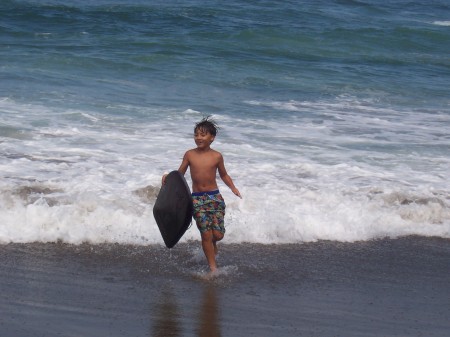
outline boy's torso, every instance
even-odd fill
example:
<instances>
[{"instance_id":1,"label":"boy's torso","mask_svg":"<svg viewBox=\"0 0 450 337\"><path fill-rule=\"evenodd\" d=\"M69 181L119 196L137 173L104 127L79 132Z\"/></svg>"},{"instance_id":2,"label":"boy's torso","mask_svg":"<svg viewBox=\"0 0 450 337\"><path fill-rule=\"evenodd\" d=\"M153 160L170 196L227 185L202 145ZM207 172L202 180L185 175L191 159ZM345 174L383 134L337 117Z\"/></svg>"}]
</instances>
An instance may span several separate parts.
<instances>
[{"instance_id":1,"label":"boy's torso","mask_svg":"<svg viewBox=\"0 0 450 337\"><path fill-rule=\"evenodd\" d=\"M217 189L216 175L221 156L220 153L214 150L210 149L206 151L198 151L197 149L193 149L188 152L189 158L189 162L190 172L192 180L192 186L193 192L209 191Z\"/></svg>"}]
</instances>

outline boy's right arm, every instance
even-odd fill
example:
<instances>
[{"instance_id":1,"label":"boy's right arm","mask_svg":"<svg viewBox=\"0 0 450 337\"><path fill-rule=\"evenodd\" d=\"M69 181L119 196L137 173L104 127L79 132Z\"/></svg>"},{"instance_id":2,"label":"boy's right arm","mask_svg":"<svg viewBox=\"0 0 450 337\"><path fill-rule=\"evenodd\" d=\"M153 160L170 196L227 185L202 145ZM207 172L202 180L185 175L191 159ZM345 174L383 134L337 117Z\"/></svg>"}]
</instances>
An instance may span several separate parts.
<instances>
[{"instance_id":1,"label":"boy's right arm","mask_svg":"<svg viewBox=\"0 0 450 337\"><path fill-rule=\"evenodd\" d=\"M164 173L162 177L162 180L161 181L163 186L165 183L166 178L168 174L169 173Z\"/></svg>"},{"instance_id":2,"label":"boy's right arm","mask_svg":"<svg viewBox=\"0 0 450 337\"><path fill-rule=\"evenodd\" d=\"M189 165L188 154L188 152L186 152L184 156L181 164L178 170L178 171L184 175L186 172ZM166 172L162 177L162 185L166 184L165 183L166 178L168 174Z\"/></svg>"},{"instance_id":3,"label":"boy's right arm","mask_svg":"<svg viewBox=\"0 0 450 337\"><path fill-rule=\"evenodd\" d=\"M184 156L181 164L179 168L178 167L178 171L184 175L186 173L187 169L189 166L189 159L188 152L186 152Z\"/></svg>"}]
</instances>

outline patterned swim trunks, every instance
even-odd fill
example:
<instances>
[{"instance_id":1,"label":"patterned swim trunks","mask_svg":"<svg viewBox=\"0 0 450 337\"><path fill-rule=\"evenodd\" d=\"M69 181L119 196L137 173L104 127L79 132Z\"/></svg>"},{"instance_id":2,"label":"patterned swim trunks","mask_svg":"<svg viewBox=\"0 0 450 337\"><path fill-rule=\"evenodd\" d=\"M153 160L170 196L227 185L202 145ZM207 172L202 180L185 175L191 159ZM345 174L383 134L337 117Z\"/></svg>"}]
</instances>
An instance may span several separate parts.
<instances>
[{"instance_id":1,"label":"patterned swim trunks","mask_svg":"<svg viewBox=\"0 0 450 337\"><path fill-rule=\"evenodd\" d=\"M203 233L209 230L216 230L225 233L224 220L225 210L226 206L223 198L218 189L213 191L203 192L196 192L192 193L193 204L194 208L193 212L193 216L197 224L199 231Z\"/></svg>"}]
</instances>

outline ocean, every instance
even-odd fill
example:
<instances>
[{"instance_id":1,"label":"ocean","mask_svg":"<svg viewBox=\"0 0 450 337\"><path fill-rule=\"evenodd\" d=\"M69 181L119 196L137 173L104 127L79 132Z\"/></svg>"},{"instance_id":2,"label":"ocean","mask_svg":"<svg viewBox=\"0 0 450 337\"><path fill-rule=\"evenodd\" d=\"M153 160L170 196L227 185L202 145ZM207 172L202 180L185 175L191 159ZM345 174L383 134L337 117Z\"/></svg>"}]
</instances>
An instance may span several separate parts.
<instances>
[{"instance_id":1,"label":"ocean","mask_svg":"<svg viewBox=\"0 0 450 337\"><path fill-rule=\"evenodd\" d=\"M222 336L351 336L374 335L443 336L448 329L448 281L450 249L450 3L446 0L419 1L413 0L202 1L86 0L1 0L0 5L0 246L4 262L0 282L3 287L0 322L5 336L39 331L43 335L113 335L120 332L112 322L138 303L143 306L139 322L147 321L151 298L147 298L145 279L175 295L162 296L161 316L151 316L153 330L130 330L132 323L116 323L135 336L188 336L196 327L180 328L190 319L173 302L192 300L203 291L196 280L206 264L199 248L200 236L194 223L174 250L165 250L152 211L164 172L178 169L185 151L194 147L193 125L205 116L212 116L221 127L212 147L223 154L228 172L243 196L240 200L219 180L219 187L227 204L221 280L210 304L211 292L205 290L207 305L220 308L218 316L241 321L237 326L222 320ZM121 301L104 310L102 287L114 304L114 291L135 299L120 310ZM166 312L178 315L178 330L159 329ZM47 330L41 323L52 313L60 315L60 330ZM228 293L241 307L217 305L215 295L222 302ZM91 299L82 300L82 281L91 285ZM348 312L360 323L355 331L344 317ZM86 319L94 310L104 325ZM71 294L63 284L74 282L80 277ZM284 308L274 320L273 304ZM155 261L142 266L137 262L141 257ZM66 302L52 292L53 286L66 298ZM362 316L349 309L356 302ZM392 314L390 324L376 325ZM423 318L422 309L437 315ZM61 278L52 285L49 275ZM199 291L187 295L191 286ZM20 320L30 323L27 331ZM298 321L296 311L305 315Z\"/></svg>"},{"instance_id":2,"label":"ocean","mask_svg":"<svg viewBox=\"0 0 450 337\"><path fill-rule=\"evenodd\" d=\"M0 175L0 243L16 242L119 243L143 245L162 243L151 211L163 172L177 169L186 150L194 147L192 126L204 116L213 115L221 128L213 147L223 153L227 169L244 197L240 201L223 184L219 186L227 203L226 242L274 244L314 242L318 240L357 241L409 235L450 237L450 95L448 89L450 82L450 5L446 0L427 2L396 1L390 4L380 1L226 1L106 1L3 1L0 6ZM199 239L195 226L184 236L185 241Z\"/></svg>"}]
</instances>

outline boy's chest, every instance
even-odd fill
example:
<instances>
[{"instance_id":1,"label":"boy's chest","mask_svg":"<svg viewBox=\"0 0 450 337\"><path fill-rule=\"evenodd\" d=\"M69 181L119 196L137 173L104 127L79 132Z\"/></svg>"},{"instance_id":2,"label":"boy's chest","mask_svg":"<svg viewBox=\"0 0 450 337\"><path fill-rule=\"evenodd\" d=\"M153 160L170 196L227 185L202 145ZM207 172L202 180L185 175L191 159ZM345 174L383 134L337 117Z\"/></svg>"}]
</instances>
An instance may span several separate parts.
<instances>
[{"instance_id":1,"label":"boy's chest","mask_svg":"<svg viewBox=\"0 0 450 337\"><path fill-rule=\"evenodd\" d=\"M192 168L207 169L214 169L218 167L219 161L213 156L201 155L197 155L192 157L191 159L191 163L190 163Z\"/></svg>"}]
</instances>

